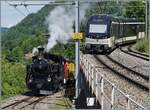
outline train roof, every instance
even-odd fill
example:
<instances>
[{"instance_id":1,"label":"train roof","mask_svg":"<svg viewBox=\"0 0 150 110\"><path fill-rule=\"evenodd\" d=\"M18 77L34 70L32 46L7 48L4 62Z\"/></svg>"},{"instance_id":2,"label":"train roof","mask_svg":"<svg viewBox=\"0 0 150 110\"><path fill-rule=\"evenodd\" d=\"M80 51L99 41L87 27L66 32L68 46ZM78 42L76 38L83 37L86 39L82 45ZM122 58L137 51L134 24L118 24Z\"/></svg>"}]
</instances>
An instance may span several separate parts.
<instances>
[{"instance_id":1,"label":"train roof","mask_svg":"<svg viewBox=\"0 0 150 110\"><path fill-rule=\"evenodd\" d=\"M114 18L117 19L121 22L143 22L143 20L138 18Z\"/></svg>"},{"instance_id":2,"label":"train roof","mask_svg":"<svg viewBox=\"0 0 150 110\"><path fill-rule=\"evenodd\" d=\"M100 14L98 15L94 15L90 16L88 20L90 20L97 19L104 18L107 19L105 18L110 19L111 17L111 16L104 14Z\"/></svg>"},{"instance_id":3,"label":"train roof","mask_svg":"<svg viewBox=\"0 0 150 110\"><path fill-rule=\"evenodd\" d=\"M111 15L104 14L101 14L97 15L93 15L87 20L90 21L91 21L95 19L105 19L118 22L143 22L143 19L135 18L126 18L118 17L114 17Z\"/></svg>"}]
</instances>

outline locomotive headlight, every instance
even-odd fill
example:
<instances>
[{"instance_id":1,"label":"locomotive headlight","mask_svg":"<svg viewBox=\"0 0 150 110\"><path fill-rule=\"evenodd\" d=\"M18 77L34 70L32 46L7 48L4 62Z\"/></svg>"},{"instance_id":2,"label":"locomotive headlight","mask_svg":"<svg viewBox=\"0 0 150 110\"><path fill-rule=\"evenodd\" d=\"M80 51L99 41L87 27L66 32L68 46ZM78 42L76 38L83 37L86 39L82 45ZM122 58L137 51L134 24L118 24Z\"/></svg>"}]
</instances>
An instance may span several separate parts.
<instances>
[{"instance_id":1,"label":"locomotive headlight","mask_svg":"<svg viewBox=\"0 0 150 110\"><path fill-rule=\"evenodd\" d=\"M31 75L28 80L29 83L32 83L33 82L33 78L32 75Z\"/></svg>"},{"instance_id":2,"label":"locomotive headlight","mask_svg":"<svg viewBox=\"0 0 150 110\"><path fill-rule=\"evenodd\" d=\"M29 82L30 84L33 80L31 77L29 80Z\"/></svg>"},{"instance_id":3,"label":"locomotive headlight","mask_svg":"<svg viewBox=\"0 0 150 110\"><path fill-rule=\"evenodd\" d=\"M46 79L48 80L46 81L51 82L51 78L50 77Z\"/></svg>"}]
</instances>

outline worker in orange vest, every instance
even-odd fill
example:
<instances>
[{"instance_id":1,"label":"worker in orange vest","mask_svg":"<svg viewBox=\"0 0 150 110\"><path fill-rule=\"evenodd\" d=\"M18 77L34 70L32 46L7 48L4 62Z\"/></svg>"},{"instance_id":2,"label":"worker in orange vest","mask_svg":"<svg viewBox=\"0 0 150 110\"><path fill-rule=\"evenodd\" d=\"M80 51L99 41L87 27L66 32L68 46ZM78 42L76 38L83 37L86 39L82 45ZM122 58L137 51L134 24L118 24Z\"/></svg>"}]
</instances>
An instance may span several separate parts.
<instances>
[{"instance_id":1,"label":"worker in orange vest","mask_svg":"<svg viewBox=\"0 0 150 110\"><path fill-rule=\"evenodd\" d=\"M69 65L67 61L65 61L64 66L64 85L66 82L68 77L69 69Z\"/></svg>"}]
</instances>

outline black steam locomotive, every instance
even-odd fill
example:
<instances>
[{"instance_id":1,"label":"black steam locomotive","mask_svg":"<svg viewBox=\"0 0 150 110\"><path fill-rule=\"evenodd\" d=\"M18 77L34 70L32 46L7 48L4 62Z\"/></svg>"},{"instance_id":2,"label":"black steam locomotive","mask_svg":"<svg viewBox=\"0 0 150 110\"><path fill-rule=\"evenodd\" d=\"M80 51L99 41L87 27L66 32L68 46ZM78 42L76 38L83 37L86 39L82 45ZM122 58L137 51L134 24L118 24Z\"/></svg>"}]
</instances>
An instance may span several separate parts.
<instances>
[{"instance_id":1,"label":"black steam locomotive","mask_svg":"<svg viewBox=\"0 0 150 110\"><path fill-rule=\"evenodd\" d=\"M50 94L57 91L58 90L62 87L63 87L63 77L64 73L63 66L64 59L61 57L44 52L44 48L43 47L39 47L41 48L38 48L38 54L32 57L32 64L28 65L27 64L27 69L26 82L27 86L33 93L38 94Z\"/></svg>"}]
</instances>

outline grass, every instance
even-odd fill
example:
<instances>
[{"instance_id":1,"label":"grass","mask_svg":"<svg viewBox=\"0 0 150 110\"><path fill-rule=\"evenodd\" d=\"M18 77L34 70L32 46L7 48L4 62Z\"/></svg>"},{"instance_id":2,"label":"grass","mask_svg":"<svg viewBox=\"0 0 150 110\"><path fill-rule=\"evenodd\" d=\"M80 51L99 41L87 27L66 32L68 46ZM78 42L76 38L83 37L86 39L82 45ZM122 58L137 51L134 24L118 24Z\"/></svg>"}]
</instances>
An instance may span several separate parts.
<instances>
[{"instance_id":1,"label":"grass","mask_svg":"<svg viewBox=\"0 0 150 110\"><path fill-rule=\"evenodd\" d=\"M138 51L145 53L149 53L149 42L148 37L147 39L146 37L136 42L136 45L135 43L134 48Z\"/></svg>"}]
</instances>

